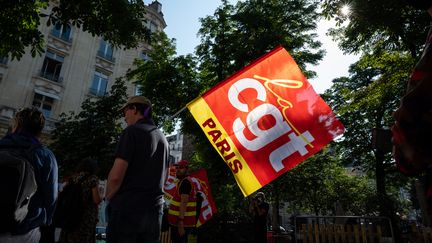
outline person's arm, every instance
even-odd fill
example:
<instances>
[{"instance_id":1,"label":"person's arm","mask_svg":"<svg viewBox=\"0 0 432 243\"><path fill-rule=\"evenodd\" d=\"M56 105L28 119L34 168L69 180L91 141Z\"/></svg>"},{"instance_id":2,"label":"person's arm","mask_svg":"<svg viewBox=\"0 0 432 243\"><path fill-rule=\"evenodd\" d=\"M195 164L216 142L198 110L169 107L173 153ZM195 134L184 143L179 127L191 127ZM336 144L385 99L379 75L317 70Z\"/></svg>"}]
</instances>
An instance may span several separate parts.
<instances>
[{"instance_id":1,"label":"person's arm","mask_svg":"<svg viewBox=\"0 0 432 243\"><path fill-rule=\"evenodd\" d=\"M45 224L47 225L51 224L52 217L54 213L57 198L58 194L58 172L57 161L54 155L51 151L46 149L36 151L36 166L40 167L40 182L39 186L38 191L40 190L43 196L43 208L45 211L46 218L45 219Z\"/></svg>"},{"instance_id":2,"label":"person's arm","mask_svg":"<svg viewBox=\"0 0 432 243\"><path fill-rule=\"evenodd\" d=\"M180 196L181 198L179 210L178 225L178 231L180 236L183 236L185 233L183 221L185 214L186 209L189 198L189 195L187 194L181 194Z\"/></svg>"},{"instance_id":3,"label":"person's arm","mask_svg":"<svg viewBox=\"0 0 432 243\"><path fill-rule=\"evenodd\" d=\"M99 205L101 203L102 199L100 195L98 185L96 185L96 186L92 188L92 194L93 202L97 205Z\"/></svg>"},{"instance_id":4,"label":"person's arm","mask_svg":"<svg viewBox=\"0 0 432 243\"><path fill-rule=\"evenodd\" d=\"M178 228L178 232L181 237L185 234L184 225L183 219L184 219L187 206L187 204L189 201L189 194L190 194L192 190L192 186L189 180L188 179L184 179L179 183L179 187L178 189L180 196L179 214L178 219L178 225L177 223Z\"/></svg>"},{"instance_id":5,"label":"person's arm","mask_svg":"<svg viewBox=\"0 0 432 243\"><path fill-rule=\"evenodd\" d=\"M125 160L120 158L116 158L114 162L114 164L108 176L106 192L105 198L108 200L111 200L115 194L116 194L120 187L123 181L126 171L128 167L128 162Z\"/></svg>"},{"instance_id":6,"label":"person's arm","mask_svg":"<svg viewBox=\"0 0 432 243\"><path fill-rule=\"evenodd\" d=\"M432 6L427 10L430 16L432 17Z\"/></svg>"}]
</instances>

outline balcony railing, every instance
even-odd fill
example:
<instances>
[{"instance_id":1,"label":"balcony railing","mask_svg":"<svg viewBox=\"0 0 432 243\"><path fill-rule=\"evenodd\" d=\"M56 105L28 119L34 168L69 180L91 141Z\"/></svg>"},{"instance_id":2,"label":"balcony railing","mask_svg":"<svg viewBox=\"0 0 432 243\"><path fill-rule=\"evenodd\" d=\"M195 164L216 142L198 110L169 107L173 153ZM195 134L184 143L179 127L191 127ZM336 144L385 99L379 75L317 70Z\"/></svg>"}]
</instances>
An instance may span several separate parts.
<instances>
[{"instance_id":1,"label":"balcony railing","mask_svg":"<svg viewBox=\"0 0 432 243\"><path fill-rule=\"evenodd\" d=\"M115 62L115 58L111 55L109 55L100 50L97 53L98 56L103 58L109 61L114 63Z\"/></svg>"},{"instance_id":2,"label":"balcony railing","mask_svg":"<svg viewBox=\"0 0 432 243\"><path fill-rule=\"evenodd\" d=\"M107 92L103 90L94 89L90 88L89 91L89 92L91 95L100 96L106 96L107 94Z\"/></svg>"},{"instance_id":3,"label":"balcony railing","mask_svg":"<svg viewBox=\"0 0 432 243\"><path fill-rule=\"evenodd\" d=\"M68 36L61 35L61 33L59 31L53 30L51 31L51 35L66 42L71 43L72 43L72 37Z\"/></svg>"},{"instance_id":4,"label":"balcony railing","mask_svg":"<svg viewBox=\"0 0 432 243\"><path fill-rule=\"evenodd\" d=\"M39 76L44 78L55 82L62 83L63 79L63 77L61 77L57 74L52 73L45 71L40 71Z\"/></svg>"},{"instance_id":5,"label":"balcony railing","mask_svg":"<svg viewBox=\"0 0 432 243\"><path fill-rule=\"evenodd\" d=\"M58 120L48 117L46 117L45 125L44 130L44 132L50 133L55 129L56 125L56 123Z\"/></svg>"}]
</instances>

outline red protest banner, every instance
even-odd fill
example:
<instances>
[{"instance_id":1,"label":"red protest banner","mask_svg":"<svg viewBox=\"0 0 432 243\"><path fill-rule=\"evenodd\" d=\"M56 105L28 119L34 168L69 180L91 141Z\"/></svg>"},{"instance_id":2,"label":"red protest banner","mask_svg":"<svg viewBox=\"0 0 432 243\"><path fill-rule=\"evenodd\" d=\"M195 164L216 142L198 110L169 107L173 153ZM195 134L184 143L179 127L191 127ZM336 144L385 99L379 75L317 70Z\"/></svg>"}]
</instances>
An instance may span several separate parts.
<instances>
[{"instance_id":1,"label":"red protest banner","mask_svg":"<svg viewBox=\"0 0 432 243\"><path fill-rule=\"evenodd\" d=\"M217 211L216 205L212 195L208 180L206 169L202 169L197 171L192 172L189 176L192 183L197 192L201 193L202 201L200 215L197 222L196 226L199 227L210 219ZM175 167L170 167L169 171L169 175L167 180L164 185L165 197L168 201L172 198L176 189L176 185L178 180L175 174Z\"/></svg>"},{"instance_id":2,"label":"red protest banner","mask_svg":"<svg viewBox=\"0 0 432 243\"><path fill-rule=\"evenodd\" d=\"M249 195L317 152L335 138L343 133L344 128L330 108L314 90L302 73L293 59L285 49L280 46L231 77L217 85L200 97L188 104L188 108L205 133L212 144L222 157L233 173L244 195Z\"/></svg>"}]
</instances>

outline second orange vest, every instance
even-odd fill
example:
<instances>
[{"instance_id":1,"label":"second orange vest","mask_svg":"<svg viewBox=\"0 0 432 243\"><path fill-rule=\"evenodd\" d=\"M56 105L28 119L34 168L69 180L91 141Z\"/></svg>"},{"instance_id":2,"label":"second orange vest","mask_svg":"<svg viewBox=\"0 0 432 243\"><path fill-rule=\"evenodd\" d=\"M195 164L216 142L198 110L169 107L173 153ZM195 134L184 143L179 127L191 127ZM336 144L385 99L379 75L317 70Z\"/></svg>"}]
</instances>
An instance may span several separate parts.
<instances>
[{"instance_id":1,"label":"second orange vest","mask_svg":"<svg viewBox=\"0 0 432 243\"><path fill-rule=\"evenodd\" d=\"M194 186L189 177L187 177L181 180L177 180L176 185L176 189L172 198L170 204L168 212L168 222L172 225L177 225L178 223L180 212L180 206L181 196L179 192L180 185L185 181L183 180L188 180L191 184L192 189L189 194L188 201L186 205L186 209L184 214L183 223L184 227L195 227L196 223L196 190Z\"/></svg>"}]
</instances>

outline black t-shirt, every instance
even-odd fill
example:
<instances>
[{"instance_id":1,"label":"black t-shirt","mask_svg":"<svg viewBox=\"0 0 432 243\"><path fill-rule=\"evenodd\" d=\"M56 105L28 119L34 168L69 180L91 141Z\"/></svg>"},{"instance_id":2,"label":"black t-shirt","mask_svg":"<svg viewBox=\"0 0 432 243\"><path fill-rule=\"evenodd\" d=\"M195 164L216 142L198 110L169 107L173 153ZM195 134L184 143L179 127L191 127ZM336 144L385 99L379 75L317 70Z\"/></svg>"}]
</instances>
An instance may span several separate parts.
<instances>
[{"instance_id":1,"label":"black t-shirt","mask_svg":"<svg viewBox=\"0 0 432 243\"><path fill-rule=\"evenodd\" d=\"M136 124L128 126L123 132L120 137L114 157L123 159L127 161L128 165L121 187L111 201L110 204L113 209L132 210L138 210L141 208L163 203L163 186L165 181L168 163L168 144L166 138L158 128L149 120L139 120Z\"/></svg>"},{"instance_id":2,"label":"black t-shirt","mask_svg":"<svg viewBox=\"0 0 432 243\"><path fill-rule=\"evenodd\" d=\"M255 214L254 219L255 225L261 227L266 228L267 221L267 217L269 209L269 205L268 203L263 201L264 202L262 202L258 204L258 208L261 210L265 210L266 213L262 214L264 215L259 215L257 211Z\"/></svg>"}]
</instances>

